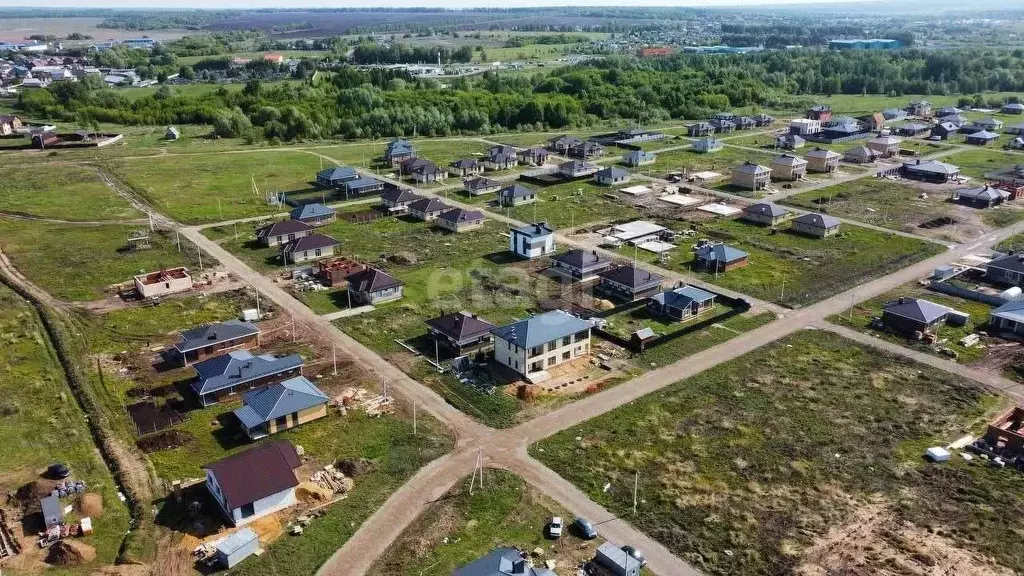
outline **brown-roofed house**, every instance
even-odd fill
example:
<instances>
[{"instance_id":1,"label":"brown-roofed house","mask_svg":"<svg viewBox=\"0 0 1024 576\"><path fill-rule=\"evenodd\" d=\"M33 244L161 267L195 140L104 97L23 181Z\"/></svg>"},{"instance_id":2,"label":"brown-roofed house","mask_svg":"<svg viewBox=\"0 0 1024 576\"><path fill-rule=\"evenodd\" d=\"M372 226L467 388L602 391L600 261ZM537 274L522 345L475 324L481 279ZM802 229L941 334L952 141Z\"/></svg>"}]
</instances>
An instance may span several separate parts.
<instances>
[{"instance_id":1,"label":"brown-roofed house","mask_svg":"<svg viewBox=\"0 0 1024 576\"><path fill-rule=\"evenodd\" d=\"M430 335L438 344L457 356L484 351L493 347L493 337L490 331L496 326L470 312L457 312L431 319L426 321Z\"/></svg>"},{"instance_id":2,"label":"brown-roofed house","mask_svg":"<svg viewBox=\"0 0 1024 576\"><path fill-rule=\"evenodd\" d=\"M367 268L348 277L349 291L353 300L361 304L372 305L397 300L402 297L404 284L399 280L376 268Z\"/></svg>"},{"instance_id":3,"label":"brown-roofed house","mask_svg":"<svg viewBox=\"0 0 1024 576\"><path fill-rule=\"evenodd\" d=\"M221 506L233 525L239 526L296 504L295 488L299 484L294 471L301 465L301 461L293 445L287 441L275 441L263 444L204 466L207 486L213 496Z\"/></svg>"},{"instance_id":4,"label":"brown-roofed house","mask_svg":"<svg viewBox=\"0 0 1024 576\"><path fill-rule=\"evenodd\" d=\"M611 269L598 274L600 281L597 289L614 300L630 302L645 298L661 291L662 277L651 272L634 266L630 264Z\"/></svg>"}]
</instances>

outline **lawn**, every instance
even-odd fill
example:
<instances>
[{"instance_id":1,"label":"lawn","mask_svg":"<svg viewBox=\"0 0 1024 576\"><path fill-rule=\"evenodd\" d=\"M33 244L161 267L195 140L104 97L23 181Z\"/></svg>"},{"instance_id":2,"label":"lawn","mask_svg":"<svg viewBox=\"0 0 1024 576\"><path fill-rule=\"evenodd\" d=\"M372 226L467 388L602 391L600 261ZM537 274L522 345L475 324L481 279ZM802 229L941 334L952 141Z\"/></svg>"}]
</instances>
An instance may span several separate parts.
<instances>
[{"instance_id":1,"label":"lawn","mask_svg":"<svg viewBox=\"0 0 1024 576\"><path fill-rule=\"evenodd\" d=\"M771 229L737 219L712 221L699 226L697 237L717 240L748 253L750 265L717 275L691 270L693 256L683 247L669 253L670 259L662 265L753 297L792 307L804 306L828 297L873 278L882 276L944 251L941 246L925 241L895 235L842 223L839 234L825 239L817 239L789 232L787 224L781 224L779 233L773 233ZM641 257L657 263L657 255L641 252ZM632 253L633 248L623 248L623 254Z\"/></svg>"},{"instance_id":2,"label":"lawn","mask_svg":"<svg viewBox=\"0 0 1024 576\"><path fill-rule=\"evenodd\" d=\"M140 218L144 216L122 198L116 194L104 183L93 169L77 166L63 166L45 170L28 167L11 166L5 170L4 176L0 183L0 211L13 214L74 221L98 221Z\"/></svg>"},{"instance_id":3,"label":"lawn","mask_svg":"<svg viewBox=\"0 0 1024 576\"><path fill-rule=\"evenodd\" d=\"M998 251L1005 253L1016 252L1024 250L1024 234L1018 234L1010 237L997 244L994 248Z\"/></svg>"},{"instance_id":4,"label":"lawn","mask_svg":"<svg viewBox=\"0 0 1024 576\"><path fill-rule=\"evenodd\" d=\"M1024 156L1004 152L991 148L980 148L975 150L971 150L955 153L942 160L960 167L962 175L970 177L978 181L976 185L983 185L983 174L1024 163Z\"/></svg>"},{"instance_id":5,"label":"lawn","mask_svg":"<svg viewBox=\"0 0 1024 576\"><path fill-rule=\"evenodd\" d=\"M196 247L182 243L183 252L178 252L174 237L158 233L152 236L152 249L128 252L126 248L128 235L141 227L126 225L70 225L0 219L0 247L26 277L58 298L75 301L85 301L103 298L108 287L114 284L132 281L133 276L142 272L183 265L199 271ZM204 267L216 264L211 258L203 256Z\"/></svg>"},{"instance_id":6,"label":"lawn","mask_svg":"<svg viewBox=\"0 0 1024 576\"><path fill-rule=\"evenodd\" d=\"M559 567L567 569L591 558L600 540L588 543L575 536L567 526L561 538L554 540L546 538L546 527L552 516L561 516L566 523L573 521L571 513L538 492L513 473L504 470L486 469L484 473L486 489L477 488L471 496L467 477L428 508L375 563L368 573L372 576L449 576L458 567L485 555L496 547L512 547L528 551L541 547L546 553L537 562L554 558Z\"/></svg>"},{"instance_id":7,"label":"lawn","mask_svg":"<svg viewBox=\"0 0 1024 576\"><path fill-rule=\"evenodd\" d=\"M642 184L642 182L630 182L613 186L599 185L590 180L544 187L525 185L538 192L538 202L509 209L494 207L494 211L504 213L519 221L526 222L546 222L556 229L581 227L593 223L631 220L639 217L640 213L625 201L626 196L616 193L618 189L631 185ZM485 199L493 199L494 193L483 197Z\"/></svg>"},{"instance_id":8,"label":"lawn","mask_svg":"<svg viewBox=\"0 0 1024 576\"><path fill-rule=\"evenodd\" d=\"M851 343L829 332L805 331L719 366L531 446L531 454L588 493L590 497L711 575L793 574L810 560L803 553L831 529L842 529L865 504L877 505L902 533L902 520L945 534L949 547L966 546L1017 570L1024 568L1024 560L1004 545L1024 516L1024 508L1014 496L1007 501L990 499L1007 493L995 476L1016 487L1024 486L1020 475L955 461L941 467L924 464L921 457L925 446L942 445L978 427L1000 401L977 386L958 377ZM885 557L867 555L865 573L881 573ZM634 473L639 472L640 511L632 515ZM966 491L958 490L949 475L961 476ZM917 561L929 565L937 560L924 554ZM945 498L933 494L938 485Z\"/></svg>"},{"instance_id":9,"label":"lawn","mask_svg":"<svg viewBox=\"0 0 1024 576\"><path fill-rule=\"evenodd\" d=\"M71 467L75 479L86 481L90 491L100 493L103 498L103 515L93 518L95 534L81 540L97 549L97 559L86 566L47 570L47 574L90 574L97 566L113 564L129 524L128 510L117 498L118 487L99 455L84 415L67 383L63 370L35 311L23 299L5 286L0 285L0 365L0 415L0 457L4 462L0 485L4 493L12 493L24 484L38 479L40 471L53 462L63 462ZM73 499L64 499L64 505L70 505Z\"/></svg>"}]
</instances>

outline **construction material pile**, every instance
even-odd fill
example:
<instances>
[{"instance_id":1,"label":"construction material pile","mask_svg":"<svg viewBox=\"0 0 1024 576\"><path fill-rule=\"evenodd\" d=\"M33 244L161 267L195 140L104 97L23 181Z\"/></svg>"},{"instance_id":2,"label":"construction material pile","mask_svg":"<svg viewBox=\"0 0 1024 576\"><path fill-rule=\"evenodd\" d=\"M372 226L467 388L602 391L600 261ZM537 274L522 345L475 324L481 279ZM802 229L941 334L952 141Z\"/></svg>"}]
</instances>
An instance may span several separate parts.
<instances>
[{"instance_id":1,"label":"construction material pile","mask_svg":"<svg viewBox=\"0 0 1024 576\"><path fill-rule=\"evenodd\" d=\"M337 405L341 409L343 416L348 410L355 409L359 409L369 416L380 416L384 414L389 414L393 412L393 397L379 394L374 394L362 388L351 387L344 390L341 395L335 397L333 403Z\"/></svg>"}]
</instances>

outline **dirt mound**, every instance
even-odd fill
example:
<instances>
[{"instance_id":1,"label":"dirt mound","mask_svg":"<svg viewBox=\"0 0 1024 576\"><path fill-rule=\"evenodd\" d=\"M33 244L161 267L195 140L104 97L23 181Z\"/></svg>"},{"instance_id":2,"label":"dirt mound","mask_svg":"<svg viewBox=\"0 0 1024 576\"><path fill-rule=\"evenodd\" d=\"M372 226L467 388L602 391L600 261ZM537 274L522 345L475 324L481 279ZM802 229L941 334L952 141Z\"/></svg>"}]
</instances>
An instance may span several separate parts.
<instances>
[{"instance_id":1,"label":"dirt mound","mask_svg":"<svg viewBox=\"0 0 1024 576\"><path fill-rule=\"evenodd\" d=\"M400 251L389 257L389 260L396 264L405 265L410 265L418 263L418 259L413 253L405 251Z\"/></svg>"},{"instance_id":2,"label":"dirt mound","mask_svg":"<svg viewBox=\"0 0 1024 576\"><path fill-rule=\"evenodd\" d=\"M78 513L82 516L96 518L103 514L103 500L100 494L88 492L84 494L77 503Z\"/></svg>"},{"instance_id":3,"label":"dirt mound","mask_svg":"<svg viewBox=\"0 0 1024 576\"><path fill-rule=\"evenodd\" d=\"M326 502L332 498L333 494L331 491L311 482L303 482L296 488L296 496L299 501L308 505L314 505Z\"/></svg>"},{"instance_id":4,"label":"dirt mound","mask_svg":"<svg viewBox=\"0 0 1024 576\"><path fill-rule=\"evenodd\" d=\"M190 445L194 440L193 436L187 432L176 430L166 430L142 438L137 441L137 446L142 450L147 453L178 448Z\"/></svg>"},{"instance_id":5,"label":"dirt mound","mask_svg":"<svg viewBox=\"0 0 1024 576\"><path fill-rule=\"evenodd\" d=\"M57 566L75 566L87 563L94 559L96 555L95 549L91 546L75 540L61 540L51 546L46 558L47 563Z\"/></svg>"},{"instance_id":6,"label":"dirt mound","mask_svg":"<svg viewBox=\"0 0 1024 576\"><path fill-rule=\"evenodd\" d=\"M39 500L50 495L53 490L55 490L60 481L45 479L40 479L28 483L18 488L13 497L13 504L17 505L24 511L30 510L39 506Z\"/></svg>"},{"instance_id":7,"label":"dirt mound","mask_svg":"<svg viewBox=\"0 0 1024 576\"><path fill-rule=\"evenodd\" d=\"M346 476L352 478L373 470L375 466L373 462L364 458L358 459L345 459L337 461L336 468Z\"/></svg>"}]
</instances>

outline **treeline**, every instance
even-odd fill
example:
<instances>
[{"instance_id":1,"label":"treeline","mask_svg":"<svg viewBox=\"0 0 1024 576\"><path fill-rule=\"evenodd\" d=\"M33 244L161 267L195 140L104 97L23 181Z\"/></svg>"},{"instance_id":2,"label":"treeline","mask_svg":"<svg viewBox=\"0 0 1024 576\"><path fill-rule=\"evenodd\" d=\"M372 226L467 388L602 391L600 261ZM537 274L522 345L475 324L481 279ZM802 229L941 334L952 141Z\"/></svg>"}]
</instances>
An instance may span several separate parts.
<instances>
[{"instance_id":1,"label":"treeline","mask_svg":"<svg viewBox=\"0 0 1024 576\"><path fill-rule=\"evenodd\" d=\"M589 42L589 38L586 35L561 33L559 34L519 35L508 38L504 44L507 48L515 48L533 45L581 44Z\"/></svg>"},{"instance_id":2,"label":"treeline","mask_svg":"<svg viewBox=\"0 0 1024 576\"><path fill-rule=\"evenodd\" d=\"M787 46L825 46L829 40L845 37L860 37L866 34L863 26L850 25L806 26L794 24L736 24L722 23L721 28L721 43L730 46L763 46L767 48L783 48Z\"/></svg>"},{"instance_id":3,"label":"treeline","mask_svg":"<svg viewBox=\"0 0 1024 576\"><path fill-rule=\"evenodd\" d=\"M456 48L444 46L413 46L397 43L383 45L371 42L363 42L355 47L350 57L350 61L357 64L398 64L431 63L436 62L440 53L441 62L448 63L458 62L463 63L472 61L473 51L469 45Z\"/></svg>"}]
</instances>

